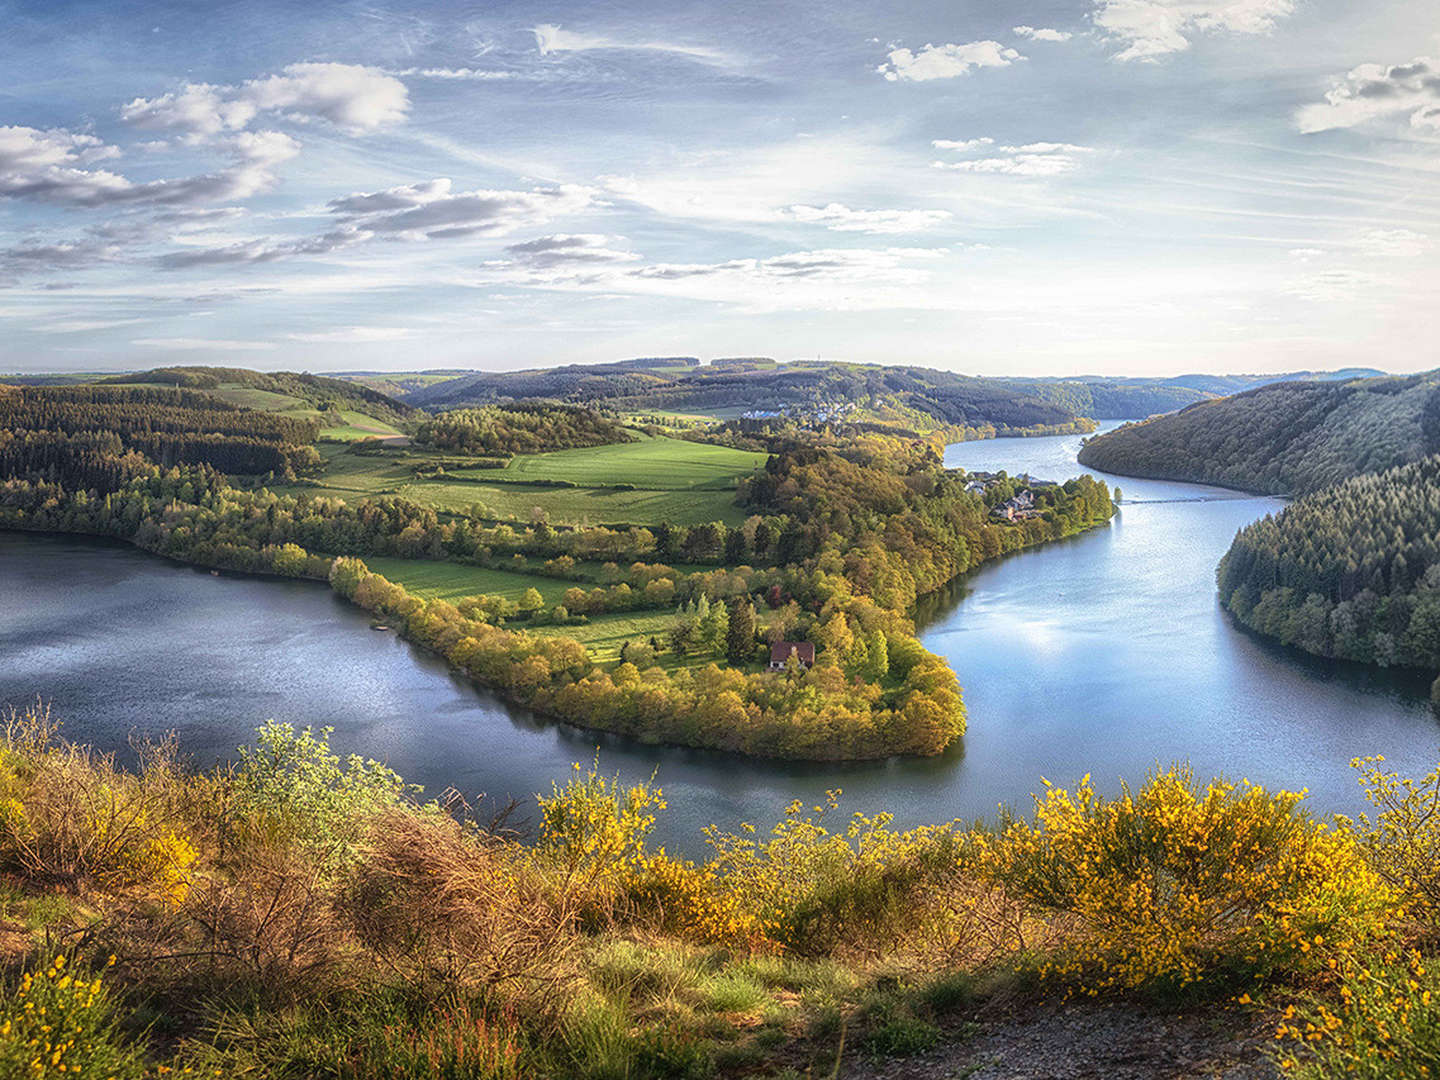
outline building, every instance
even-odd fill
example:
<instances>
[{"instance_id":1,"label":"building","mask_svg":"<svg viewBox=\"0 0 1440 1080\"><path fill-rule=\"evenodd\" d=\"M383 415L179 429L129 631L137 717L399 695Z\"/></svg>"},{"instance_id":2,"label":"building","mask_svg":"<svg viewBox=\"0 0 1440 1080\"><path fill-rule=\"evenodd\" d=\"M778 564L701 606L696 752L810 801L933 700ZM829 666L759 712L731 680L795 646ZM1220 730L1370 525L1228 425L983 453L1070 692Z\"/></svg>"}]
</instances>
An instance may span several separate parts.
<instances>
[{"instance_id":1,"label":"building","mask_svg":"<svg viewBox=\"0 0 1440 1080\"><path fill-rule=\"evenodd\" d=\"M1023 490L1011 498L993 508L990 515L998 520L1013 521L1036 516L1037 512L1035 508L1033 492L1027 490Z\"/></svg>"},{"instance_id":2,"label":"building","mask_svg":"<svg viewBox=\"0 0 1440 1080\"><path fill-rule=\"evenodd\" d=\"M783 641L772 644L769 665L771 670L783 671L793 652L802 668L808 668L813 666L815 655L815 646L808 642L789 642Z\"/></svg>"}]
</instances>

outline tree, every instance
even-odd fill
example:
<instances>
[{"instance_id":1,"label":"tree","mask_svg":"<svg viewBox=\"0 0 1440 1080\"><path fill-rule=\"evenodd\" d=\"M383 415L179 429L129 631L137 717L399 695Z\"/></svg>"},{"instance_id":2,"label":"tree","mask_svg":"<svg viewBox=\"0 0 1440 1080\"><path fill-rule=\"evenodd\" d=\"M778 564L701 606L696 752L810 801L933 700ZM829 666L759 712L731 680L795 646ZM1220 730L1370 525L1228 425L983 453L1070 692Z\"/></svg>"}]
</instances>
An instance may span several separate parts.
<instances>
[{"instance_id":1,"label":"tree","mask_svg":"<svg viewBox=\"0 0 1440 1080\"><path fill-rule=\"evenodd\" d=\"M877 627L870 634L867 641L867 651L866 674L872 679L877 681L884 678L889 672L889 664L887 640L883 631Z\"/></svg>"},{"instance_id":2,"label":"tree","mask_svg":"<svg viewBox=\"0 0 1440 1080\"><path fill-rule=\"evenodd\" d=\"M753 657L755 646L755 609L748 596L734 600L730 605L726 638L726 655L731 663L740 664L747 662Z\"/></svg>"},{"instance_id":3,"label":"tree","mask_svg":"<svg viewBox=\"0 0 1440 1080\"><path fill-rule=\"evenodd\" d=\"M519 610L527 612L537 611L543 607L544 600L542 595L534 586L526 589L519 602Z\"/></svg>"}]
</instances>

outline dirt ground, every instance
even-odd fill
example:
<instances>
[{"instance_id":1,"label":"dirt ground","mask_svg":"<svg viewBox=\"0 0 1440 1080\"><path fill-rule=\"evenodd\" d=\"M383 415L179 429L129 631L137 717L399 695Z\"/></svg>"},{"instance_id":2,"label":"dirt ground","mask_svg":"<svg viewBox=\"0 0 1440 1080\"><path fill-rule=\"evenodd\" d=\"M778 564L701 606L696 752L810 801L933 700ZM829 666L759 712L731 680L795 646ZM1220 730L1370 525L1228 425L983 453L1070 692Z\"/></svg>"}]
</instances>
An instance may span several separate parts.
<instances>
[{"instance_id":1,"label":"dirt ground","mask_svg":"<svg viewBox=\"0 0 1440 1080\"><path fill-rule=\"evenodd\" d=\"M1193 1077L1208 1080L1273 1080L1280 1075L1266 1053L1273 1044L1274 1020L1264 1017L1247 1016L1219 1006L1183 1013L1169 1013L1131 1004L1076 1004L1040 1005L1002 1015L977 1013L928 1052L906 1059L875 1062L860 1056L846 1063L840 1075L847 1080L1174 1080Z\"/></svg>"}]
</instances>

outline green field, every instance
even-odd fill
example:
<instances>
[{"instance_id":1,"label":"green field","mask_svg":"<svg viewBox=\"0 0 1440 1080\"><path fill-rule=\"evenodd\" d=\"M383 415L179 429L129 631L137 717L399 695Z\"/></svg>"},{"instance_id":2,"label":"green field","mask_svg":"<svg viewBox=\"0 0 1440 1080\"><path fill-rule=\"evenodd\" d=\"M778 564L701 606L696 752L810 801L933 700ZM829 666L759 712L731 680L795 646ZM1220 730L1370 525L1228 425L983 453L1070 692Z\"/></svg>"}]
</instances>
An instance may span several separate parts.
<instances>
[{"instance_id":1,"label":"green field","mask_svg":"<svg viewBox=\"0 0 1440 1080\"><path fill-rule=\"evenodd\" d=\"M404 434L390 424L362 412L351 410L336 412L318 410L299 398L280 393L248 387L223 384L208 392L232 404L302 419L317 418L322 421L321 439L345 442L371 437L390 439L402 439ZM343 423L334 423L339 418Z\"/></svg>"},{"instance_id":2,"label":"green field","mask_svg":"<svg viewBox=\"0 0 1440 1080\"><path fill-rule=\"evenodd\" d=\"M551 606L559 603L565 590L582 583L496 569L469 566L448 562L382 557L366 557L366 566L418 596L456 602L471 595L497 595L517 601L528 588L536 588ZM587 645L595 659L602 662L618 661L620 649L627 641L655 636L664 640L676 616L668 610L593 615L587 623L572 625L544 625L531 628L523 621L509 622L510 629L532 629L535 634L570 637ZM667 653L660 658L666 666L703 663L708 661L673 657Z\"/></svg>"},{"instance_id":3,"label":"green field","mask_svg":"<svg viewBox=\"0 0 1440 1080\"><path fill-rule=\"evenodd\" d=\"M626 483L652 490L733 490L737 481L765 463L765 455L731 448L662 437L643 436L633 442L515 457L504 471L507 479L565 480L582 486L600 486Z\"/></svg>"},{"instance_id":4,"label":"green field","mask_svg":"<svg viewBox=\"0 0 1440 1080\"><path fill-rule=\"evenodd\" d=\"M317 483L276 487L277 491L335 496L351 501L383 495L397 495L445 512L467 512L478 505L481 517L528 522L540 514L555 524L635 523L692 525L719 520L735 526L744 521L744 511L733 504L736 482L764 463L764 455L681 440L645 437L629 443L516 457L505 469L456 468L439 477L416 478L415 469L462 460L456 455L415 449L373 456L346 453L340 445L320 445L327 464ZM533 481L560 480L578 486L558 488L530 485ZM634 485L634 490L616 489L617 484Z\"/></svg>"},{"instance_id":5,"label":"green field","mask_svg":"<svg viewBox=\"0 0 1440 1080\"><path fill-rule=\"evenodd\" d=\"M459 564L451 562L371 556L363 559L370 569L403 586L410 592L428 599L437 598L454 602L466 597L481 595L498 595L517 602L528 588L535 587L550 606L558 603L564 591L578 583L535 575Z\"/></svg>"}]
</instances>

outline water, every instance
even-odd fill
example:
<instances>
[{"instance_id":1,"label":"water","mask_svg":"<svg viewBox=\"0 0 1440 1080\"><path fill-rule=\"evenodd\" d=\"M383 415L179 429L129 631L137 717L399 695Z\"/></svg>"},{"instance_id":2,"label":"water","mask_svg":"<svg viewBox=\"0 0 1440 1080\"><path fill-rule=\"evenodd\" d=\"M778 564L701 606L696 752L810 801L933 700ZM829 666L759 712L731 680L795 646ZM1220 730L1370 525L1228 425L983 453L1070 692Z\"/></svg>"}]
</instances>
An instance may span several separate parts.
<instances>
[{"instance_id":1,"label":"water","mask_svg":"<svg viewBox=\"0 0 1440 1080\"><path fill-rule=\"evenodd\" d=\"M380 758L434 794L449 787L533 806L533 795L599 753L602 769L634 780L657 774L671 805L658 830L668 845L696 854L701 825L771 822L795 796L816 803L829 788L844 788L846 808L892 811L906 824L990 815L1001 802L1024 807L1041 778L1070 784L1088 771L1106 791L1161 761L1188 760L1203 776L1218 772L1310 791L1316 810L1355 811L1362 803L1347 762L1355 755L1383 752L1397 768L1420 772L1436 762L1440 730L1425 704L1426 681L1324 662L1279 648L1234 627L1215 604L1212 570L1236 529L1283 504L1206 487L1110 477L1126 494L1122 513L1110 527L990 564L927 606L924 642L951 662L964 686L971 727L962 745L937 758L843 765L778 764L704 752L653 747L540 721L451 674L444 663L389 634L369 630L369 617L316 584L216 576L99 540L0 533L0 704L22 705L40 695L51 702L69 737L126 753L133 737L175 732L183 749L203 765L225 759L267 718L334 728L336 749ZM1075 474L1078 437L964 443L948 449L947 464L1060 479Z\"/></svg>"}]
</instances>

